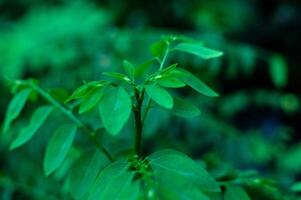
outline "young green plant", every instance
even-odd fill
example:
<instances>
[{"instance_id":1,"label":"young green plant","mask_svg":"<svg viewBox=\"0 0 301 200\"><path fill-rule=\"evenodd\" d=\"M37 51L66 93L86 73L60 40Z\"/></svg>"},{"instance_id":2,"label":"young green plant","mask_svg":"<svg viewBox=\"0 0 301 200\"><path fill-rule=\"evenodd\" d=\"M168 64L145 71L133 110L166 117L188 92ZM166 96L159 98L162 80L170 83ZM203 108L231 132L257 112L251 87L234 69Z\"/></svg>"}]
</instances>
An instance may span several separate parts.
<instances>
[{"instance_id":1,"label":"young green plant","mask_svg":"<svg viewBox=\"0 0 301 200\"><path fill-rule=\"evenodd\" d=\"M108 79L86 82L78 88L64 101L65 106L44 90L34 81L14 81L14 88L18 92L9 105L3 131L8 132L11 124L19 115L27 100L33 95L38 95L45 99L50 105L39 107L33 115L29 125L22 130L13 141L10 148L15 149L27 143L35 134L51 113L55 110L59 111L69 119L71 123L61 125L52 135L47 145L44 160L44 171L47 176L53 173L62 165L74 143L77 132L85 132L95 145L96 151L91 158L83 152L83 158L78 160L70 171L67 179L73 199L101 200L118 199L180 199L208 199L211 193L220 193L220 186L206 170L184 154L173 150L164 150L145 156L143 152L143 128L149 111L154 107L159 107L181 117L194 117L200 114L199 109L188 101L176 96L173 91L187 86L201 94L210 97L217 97L218 93L213 90L189 71L180 67L176 64L168 62L169 55L176 51L192 54L203 59L209 59L221 56L222 52L207 48L202 44L186 37L165 36L151 46L151 51L154 57L150 60L137 66L125 60L122 65L124 73L114 72L106 72L102 74ZM98 112L98 116L105 131L114 138L119 136L125 125L130 120L132 114L134 124L132 153L120 157L114 155L104 147L98 139L99 130L87 125L79 118L83 113L92 112L95 108ZM78 116L67 108L73 105L78 106ZM182 195L178 195L180 187Z\"/></svg>"}]
</instances>

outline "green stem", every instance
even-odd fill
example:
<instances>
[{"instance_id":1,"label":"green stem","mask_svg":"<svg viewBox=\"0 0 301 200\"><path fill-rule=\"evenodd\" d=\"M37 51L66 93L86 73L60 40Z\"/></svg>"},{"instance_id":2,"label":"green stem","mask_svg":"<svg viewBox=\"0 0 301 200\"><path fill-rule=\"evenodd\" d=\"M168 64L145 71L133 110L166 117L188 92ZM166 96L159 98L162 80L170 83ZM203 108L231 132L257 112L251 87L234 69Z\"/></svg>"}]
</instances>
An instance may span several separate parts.
<instances>
[{"instance_id":1,"label":"green stem","mask_svg":"<svg viewBox=\"0 0 301 200\"><path fill-rule=\"evenodd\" d=\"M167 43L167 46L165 51L164 54L162 61L161 61L159 70L162 70L166 61L169 51L169 43Z\"/></svg>"},{"instance_id":2,"label":"green stem","mask_svg":"<svg viewBox=\"0 0 301 200\"><path fill-rule=\"evenodd\" d=\"M142 123L144 124L146 117L151 105L152 101L151 99L148 99L147 105L144 113L142 119Z\"/></svg>"},{"instance_id":3,"label":"green stem","mask_svg":"<svg viewBox=\"0 0 301 200\"><path fill-rule=\"evenodd\" d=\"M161 61L159 70L162 70L164 66L168 56L169 50L170 52L169 45L171 44L167 43L167 45L162 61ZM147 105L147 106L143 115L142 121L143 125L146 118L148 112L150 108L152 101L153 100L149 99Z\"/></svg>"},{"instance_id":4,"label":"green stem","mask_svg":"<svg viewBox=\"0 0 301 200\"><path fill-rule=\"evenodd\" d=\"M86 133L91 140L97 147L99 149L105 154L110 161L114 161L113 157L110 154L97 140L95 137L94 130L90 127L87 126L76 117L73 113L58 102L50 95L45 91L34 83L30 83L29 85L37 92L47 101L57 108L67 117L74 122L77 126L82 128L86 131L83 132Z\"/></svg>"},{"instance_id":5,"label":"green stem","mask_svg":"<svg viewBox=\"0 0 301 200\"><path fill-rule=\"evenodd\" d=\"M135 89L135 95L137 103L137 105L134 110L135 124L135 146L134 148L135 154L139 156L141 154L142 138L142 133L143 123L141 118L142 102L143 104L144 94L144 90L140 93L138 89Z\"/></svg>"}]
</instances>

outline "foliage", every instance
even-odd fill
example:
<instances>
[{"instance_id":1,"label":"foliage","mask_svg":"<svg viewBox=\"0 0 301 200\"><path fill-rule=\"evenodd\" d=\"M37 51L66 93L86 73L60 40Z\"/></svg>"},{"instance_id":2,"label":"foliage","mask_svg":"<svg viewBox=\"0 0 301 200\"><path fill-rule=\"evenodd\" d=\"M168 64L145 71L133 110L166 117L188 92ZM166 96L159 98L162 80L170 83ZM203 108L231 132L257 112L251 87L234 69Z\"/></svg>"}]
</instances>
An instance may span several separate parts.
<instances>
[{"instance_id":1,"label":"foliage","mask_svg":"<svg viewBox=\"0 0 301 200\"><path fill-rule=\"evenodd\" d=\"M138 81L142 77L137 75L137 68L127 61L123 61L126 74L116 73L103 73L113 79L88 82L74 91L65 103L75 100L78 101L79 113L87 112L97 107L102 124L106 131L113 136L118 134L124 126L133 111L135 118L135 126L136 134L133 158L131 159L132 154L116 159L111 153L97 143L110 162L103 170L91 174L87 171L83 171L83 176L90 178L86 180L91 187L87 188L74 197L78 199L113 199L132 199L145 198L148 190L157 190L153 195L157 198L172 199L165 191L161 191L161 186L166 184L164 176L171 178L180 183L177 187L190 184L195 188L192 194L189 190L187 194L193 198L200 196L207 198L198 188L208 192L219 192L220 188L211 175L183 154L171 151L164 151L155 153L148 157L144 157L141 153L141 143L144 120L150 108L156 105L168 110L182 110L182 116L187 112L190 117L191 107L197 111L197 107L188 104L188 110L184 100L180 100L182 104L177 109L178 103L174 104L172 95L162 85L162 79L169 78L175 82L168 82L167 88L177 88L180 82L183 88L186 84L200 93L209 96L217 96L217 93L212 90L200 80L186 70L180 68L173 64L168 67L164 66L169 52L176 50L191 53L206 59L220 56L221 54L197 44L191 43L182 43L182 37L167 36L158 42L166 44L153 51L158 69L151 73L146 75L146 79ZM76 129L85 126L93 141L97 141L97 129L89 128L76 118L73 113L61 105L49 94L45 92L33 81L17 81L12 83L18 92L10 104L6 117L4 132L8 131L11 123L20 113L31 92L36 92L74 121L74 124L61 125L53 134L48 142L44 158L44 172L47 177L61 166L71 148L76 133ZM38 109L32 118L31 124L20 133L11 145L11 149L22 146L31 139L33 135L49 115L53 108L49 106ZM71 185L86 187L75 183L79 180L69 179ZM146 184L147 192L138 188ZM153 179L154 184L149 185L149 179ZM72 191L77 190L72 187ZM145 69L142 74L146 73Z\"/></svg>"},{"instance_id":2,"label":"foliage","mask_svg":"<svg viewBox=\"0 0 301 200\"><path fill-rule=\"evenodd\" d=\"M298 133L300 108L299 85L299 36L298 23L299 10L296 2L291 1L271 3L233 0L217 1L189 1L175 0L166 4L161 1L143 2L132 0L128 4L120 0L110 1L74 1L62 0L48 1L20 0L14 1L2 0L0 4L0 73L0 88L2 93L0 112L3 128L0 143L0 199L199 199L297 199L300 194L300 145ZM9 97L6 82L10 87L14 96L9 105ZM169 35L156 40L162 34ZM181 33L187 36L172 36ZM29 79L35 76L39 81Z\"/></svg>"}]
</instances>

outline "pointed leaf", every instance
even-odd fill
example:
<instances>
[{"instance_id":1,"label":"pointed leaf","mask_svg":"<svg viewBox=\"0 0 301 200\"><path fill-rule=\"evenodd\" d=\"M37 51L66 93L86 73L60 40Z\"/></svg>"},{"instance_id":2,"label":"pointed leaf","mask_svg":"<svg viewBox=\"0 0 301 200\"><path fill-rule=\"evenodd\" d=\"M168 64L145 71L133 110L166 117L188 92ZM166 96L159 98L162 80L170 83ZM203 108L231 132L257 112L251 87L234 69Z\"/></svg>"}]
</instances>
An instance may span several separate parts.
<instances>
[{"instance_id":1,"label":"pointed leaf","mask_svg":"<svg viewBox=\"0 0 301 200\"><path fill-rule=\"evenodd\" d=\"M104 72L103 75L105 75L109 77L111 77L117 80L123 81L127 83L131 83L131 79L125 75L120 73L114 72Z\"/></svg>"},{"instance_id":2,"label":"pointed leaf","mask_svg":"<svg viewBox=\"0 0 301 200\"><path fill-rule=\"evenodd\" d=\"M191 73L183 69L179 68L177 69L176 69L172 72L172 76L174 76L178 78L192 88L201 94L211 97L216 97L220 95L214 91L210 88L203 82Z\"/></svg>"},{"instance_id":3,"label":"pointed leaf","mask_svg":"<svg viewBox=\"0 0 301 200\"><path fill-rule=\"evenodd\" d=\"M184 117L189 118L198 116L200 114L200 110L194 105L188 101L179 98L175 98L174 96L174 105L172 111L172 113L181 117Z\"/></svg>"},{"instance_id":4,"label":"pointed leaf","mask_svg":"<svg viewBox=\"0 0 301 200\"><path fill-rule=\"evenodd\" d=\"M168 74L168 73L173 71L175 68L176 70L177 64L173 64L165 68L160 71L159 72L160 75L164 75Z\"/></svg>"},{"instance_id":5,"label":"pointed leaf","mask_svg":"<svg viewBox=\"0 0 301 200\"><path fill-rule=\"evenodd\" d=\"M227 187L225 192L224 199L227 200L251 200L250 198L243 188L236 186L230 186L228 187Z\"/></svg>"},{"instance_id":6,"label":"pointed leaf","mask_svg":"<svg viewBox=\"0 0 301 200\"><path fill-rule=\"evenodd\" d=\"M105 168L99 175L93 185L91 189L88 193L84 199L89 200L100 200L98 199L107 200L116 200L120 199L127 200L133 200L137 199L139 191L138 185L131 182L133 178L134 173L126 171L129 166L127 162L123 161L116 161Z\"/></svg>"},{"instance_id":7,"label":"pointed leaf","mask_svg":"<svg viewBox=\"0 0 301 200\"><path fill-rule=\"evenodd\" d=\"M171 95L163 88L159 86L155 85L146 85L145 88L147 93L152 100L153 100L158 104L163 107L167 109L171 109L173 106L173 99Z\"/></svg>"},{"instance_id":8,"label":"pointed leaf","mask_svg":"<svg viewBox=\"0 0 301 200\"><path fill-rule=\"evenodd\" d=\"M194 39L192 39L192 38L180 35L164 35L160 38L163 40L167 42L182 42L191 43L198 44L202 45L203 43Z\"/></svg>"},{"instance_id":9,"label":"pointed leaf","mask_svg":"<svg viewBox=\"0 0 301 200\"><path fill-rule=\"evenodd\" d=\"M177 64L174 64L170 66L161 70L157 71L153 74L148 77L147 80L147 81L151 81L158 80L163 78L170 77L170 74L169 73L173 71L177 66ZM173 76L172 78L174 78Z\"/></svg>"},{"instance_id":10,"label":"pointed leaf","mask_svg":"<svg viewBox=\"0 0 301 200\"><path fill-rule=\"evenodd\" d=\"M53 109L53 107L51 106L42 106L36 110L32 116L32 117L28 126L22 129L20 133L17 137L12 143L10 147L10 149L14 149L24 144L30 140L34 135L47 118Z\"/></svg>"},{"instance_id":11,"label":"pointed leaf","mask_svg":"<svg viewBox=\"0 0 301 200\"><path fill-rule=\"evenodd\" d=\"M220 190L219 186L212 176L203 168L199 165L194 162L194 161L184 154L173 150L164 150L151 154L148 158L153 169L158 172L163 171L170 173L173 173L180 176L184 178L189 182L193 182L194 183L203 190L213 192L219 192Z\"/></svg>"},{"instance_id":12,"label":"pointed leaf","mask_svg":"<svg viewBox=\"0 0 301 200\"><path fill-rule=\"evenodd\" d=\"M153 44L152 45L150 49L153 56L159 57L161 59L163 56L168 47L167 42L163 40L160 40L158 41Z\"/></svg>"},{"instance_id":13,"label":"pointed leaf","mask_svg":"<svg viewBox=\"0 0 301 200\"><path fill-rule=\"evenodd\" d=\"M97 150L94 154L93 156L89 155L86 155L77 162L74 165L73 169L72 169L69 177L70 189L70 193L73 197L75 199L81 199L89 190L95 181L97 176L101 170L109 164L110 162L106 156L101 152Z\"/></svg>"},{"instance_id":14,"label":"pointed leaf","mask_svg":"<svg viewBox=\"0 0 301 200\"><path fill-rule=\"evenodd\" d=\"M155 58L153 58L139 65L135 68L135 77L141 77L143 76L150 71L151 71L151 67L153 64L157 64L157 62Z\"/></svg>"},{"instance_id":15,"label":"pointed leaf","mask_svg":"<svg viewBox=\"0 0 301 200\"><path fill-rule=\"evenodd\" d=\"M105 83L105 81L94 81L86 83L75 90L71 95L65 102L66 103L72 100L81 98L82 97L86 94L92 89L96 87L102 87Z\"/></svg>"},{"instance_id":16,"label":"pointed leaf","mask_svg":"<svg viewBox=\"0 0 301 200\"><path fill-rule=\"evenodd\" d=\"M131 103L131 99L127 92L121 87L114 88L116 87L107 90L99 105L99 113L104 126L109 133L113 135L115 135L120 132L120 131L124 125L127 121L131 113L131 109L132 105Z\"/></svg>"},{"instance_id":17,"label":"pointed leaf","mask_svg":"<svg viewBox=\"0 0 301 200\"><path fill-rule=\"evenodd\" d=\"M53 133L53 134L47 146L45 155L44 160L44 171L46 176L50 175L53 171L57 169L63 162L67 155L72 145L76 132L76 126L74 125L64 125L60 127Z\"/></svg>"},{"instance_id":18,"label":"pointed leaf","mask_svg":"<svg viewBox=\"0 0 301 200\"><path fill-rule=\"evenodd\" d=\"M28 88L26 89L25 89L16 94L10 103L6 112L6 115L4 123L3 131L4 133L8 131L12 122L18 117L24 106L26 102L29 97L32 90Z\"/></svg>"},{"instance_id":19,"label":"pointed leaf","mask_svg":"<svg viewBox=\"0 0 301 200\"><path fill-rule=\"evenodd\" d=\"M131 80L134 80L135 78L135 66L134 68L133 64L126 60L123 61L123 66L124 70Z\"/></svg>"},{"instance_id":20,"label":"pointed leaf","mask_svg":"<svg viewBox=\"0 0 301 200\"><path fill-rule=\"evenodd\" d=\"M160 86L168 88L178 88L185 87L186 84L184 83L180 80L176 78L172 77L171 77L165 76L167 77L163 77L156 80L156 81Z\"/></svg>"},{"instance_id":21,"label":"pointed leaf","mask_svg":"<svg viewBox=\"0 0 301 200\"><path fill-rule=\"evenodd\" d=\"M94 88L86 94L84 96L81 101L81 106L80 104L79 112L80 114L90 110L97 105L100 101L104 94L105 88L107 88L103 86L103 87L98 88Z\"/></svg>"},{"instance_id":22,"label":"pointed leaf","mask_svg":"<svg viewBox=\"0 0 301 200\"><path fill-rule=\"evenodd\" d=\"M191 43L181 43L177 45L176 46L174 49L180 51L188 53L193 54L203 59L209 59L218 57L223 55L223 52L211 49L210 49L199 44Z\"/></svg>"}]
</instances>

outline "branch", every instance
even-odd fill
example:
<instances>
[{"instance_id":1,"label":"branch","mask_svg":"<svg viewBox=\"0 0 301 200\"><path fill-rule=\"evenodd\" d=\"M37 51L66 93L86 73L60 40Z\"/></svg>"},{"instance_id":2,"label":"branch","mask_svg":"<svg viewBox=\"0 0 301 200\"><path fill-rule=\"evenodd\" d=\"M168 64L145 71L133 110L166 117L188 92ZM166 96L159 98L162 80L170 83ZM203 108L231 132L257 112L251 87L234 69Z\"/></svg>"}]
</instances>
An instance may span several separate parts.
<instances>
[{"instance_id":1,"label":"branch","mask_svg":"<svg viewBox=\"0 0 301 200\"><path fill-rule=\"evenodd\" d=\"M67 117L72 121L79 127L82 128L87 135L90 139L97 147L100 150L107 156L110 161L114 161L113 157L110 154L97 140L95 137L95 134L92 134L95 132L91 127L87 126L81 121L69 110L58 102L50 95L47 92L37 85L31 82L25 82L31 87L38 93L47 101L57 108Z\"/></svg>"}]
</instances>

